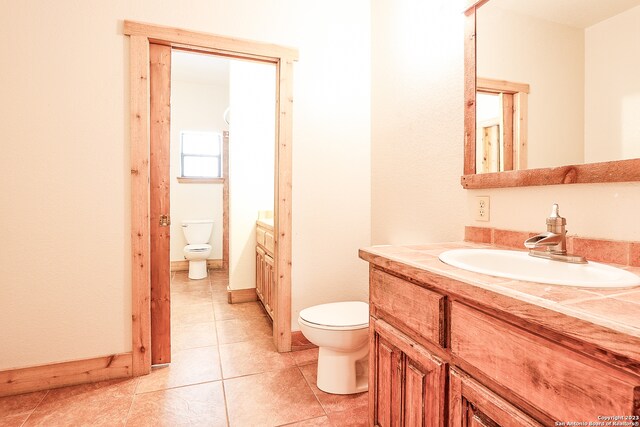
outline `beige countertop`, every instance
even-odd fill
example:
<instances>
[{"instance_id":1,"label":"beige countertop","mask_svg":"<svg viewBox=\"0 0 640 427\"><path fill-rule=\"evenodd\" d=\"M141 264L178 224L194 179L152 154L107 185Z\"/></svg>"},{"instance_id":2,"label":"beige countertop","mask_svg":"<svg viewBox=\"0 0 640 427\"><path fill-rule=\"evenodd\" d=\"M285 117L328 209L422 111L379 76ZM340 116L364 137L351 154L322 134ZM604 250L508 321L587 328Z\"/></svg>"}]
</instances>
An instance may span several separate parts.
<instances>
[{"instance_id":1,"label":"beige countertop","mask_svg":"<svg viewBox=\"0 0 640 427\"><path fill-rule=\"evenodd\" d=\"M640 374L640 287L621 289L594 289L542 284L502 278L471 272L451 266L440 261L437 256L446 250L460 248L491 248L491 245L463 242L397 246L377 246L361 249L359 257L374 265L427 284L455 296L497 309L556 332L594 345L608 353L601 357ZM640 267L617 266L639 275Z\"/></svg>"},{"instance_id":2,"label":"beige countertop","mask_svg":"<svg viewBox=\"0 0 640 427\"><path fill-rule=\"evenodd\" d=\"M273 231L274 227L274 219L272 218L261 218L256 221L256 224L264 227Z\"/></svg>"}]
</instances>

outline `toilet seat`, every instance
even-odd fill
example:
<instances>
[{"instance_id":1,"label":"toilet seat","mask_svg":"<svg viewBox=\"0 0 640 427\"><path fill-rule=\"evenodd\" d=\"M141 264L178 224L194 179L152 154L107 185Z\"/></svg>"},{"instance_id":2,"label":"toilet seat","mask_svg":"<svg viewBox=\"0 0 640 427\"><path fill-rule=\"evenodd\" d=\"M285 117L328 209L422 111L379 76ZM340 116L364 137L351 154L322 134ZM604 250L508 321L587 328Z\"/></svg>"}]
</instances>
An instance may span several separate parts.
<instances>
[{"instance_id":1,"label":"toilet seat","mask_svg":"<svg viewBox=\"0 0 640 427\"><path fill-rule=\"evenodd\" d=\"M184 251L191 252L204 252L211 249L211 245L207 244L191 244L185 246Z\"/></svg>"},{"instance_id":2,"label":"toilet seat","mask_svg":"<svg viewBox=\"0 0 640 427\"><path fill-rule=\"evenodd\" d=\"M317 305L301 310L299 316L299 321L313 328L329 330L355 330L368 328L369 322L369 307L367 303L356 301L347 301Z\"/></svg>"}]
</instances>

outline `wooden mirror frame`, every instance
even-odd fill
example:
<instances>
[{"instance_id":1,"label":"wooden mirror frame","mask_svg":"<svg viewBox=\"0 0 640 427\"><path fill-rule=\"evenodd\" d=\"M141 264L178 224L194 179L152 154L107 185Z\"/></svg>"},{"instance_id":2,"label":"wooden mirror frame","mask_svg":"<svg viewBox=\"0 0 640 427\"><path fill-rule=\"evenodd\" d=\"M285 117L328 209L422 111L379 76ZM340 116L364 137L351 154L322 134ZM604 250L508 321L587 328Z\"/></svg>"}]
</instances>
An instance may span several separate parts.
<instances>
[{"instance_id":1,"label":"wooden mirror frame","mask_svg":"<svg viewBox=\"0 0 640 427\"><path fill-rule=\"evenodd\" d=\"M470 189L517 187L562 184L624 182L640 181L640 158L633 159L545 168L476 174L476 76L477 63L476 58L476 10L490 0L468 0L465 12L464 81L464 98L465 102L464 123L465 132L464 139L464 175L460 178L463 188Z\"/></svg>"}]
</instances>

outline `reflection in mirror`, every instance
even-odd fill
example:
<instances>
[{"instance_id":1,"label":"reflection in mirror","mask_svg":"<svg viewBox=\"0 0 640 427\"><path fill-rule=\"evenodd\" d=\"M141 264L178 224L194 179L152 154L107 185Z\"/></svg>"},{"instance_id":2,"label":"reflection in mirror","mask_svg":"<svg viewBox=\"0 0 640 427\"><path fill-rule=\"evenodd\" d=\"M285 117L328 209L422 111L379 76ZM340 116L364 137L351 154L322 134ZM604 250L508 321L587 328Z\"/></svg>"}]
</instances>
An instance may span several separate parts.
<instances>
[{"instance_id":1,"label":"reflection in mirror","mask_svg":"<svg viewBox=\"0 0 640 427\"><path fill-rule=\"evenodd\" d=\"M477 64L476 173L552 167L636 158L640 157L640 80L637 75L640 64L640 0L542 0L533 2L526 0L491 0L477 9L476 22ZM508 107L509 91L485 91L482 81L519 82L529 87L524 116L518 113L516 103ZM510 130L504 124L510 115L513 122ZM505 164L505 155L513 157L512 165Z\"/></svg>"}]
</instances>

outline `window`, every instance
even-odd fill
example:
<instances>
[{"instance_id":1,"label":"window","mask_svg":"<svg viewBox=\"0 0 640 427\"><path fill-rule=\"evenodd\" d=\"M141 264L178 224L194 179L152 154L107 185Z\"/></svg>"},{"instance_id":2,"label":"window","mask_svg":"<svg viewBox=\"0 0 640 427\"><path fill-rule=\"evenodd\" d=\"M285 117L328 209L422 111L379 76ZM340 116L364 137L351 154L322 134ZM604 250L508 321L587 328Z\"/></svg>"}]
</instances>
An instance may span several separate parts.
<instances>
[{"instance_id":1,"label":"window","mask_svg":"<svg viewBox=\"0 0 640 427\"><path fill-rule=\"evenodd\" d=\"M183 131L181 134L181 178L222 178L222 135L212 132L205 132Z\"/></svg>"}]
</instances>

